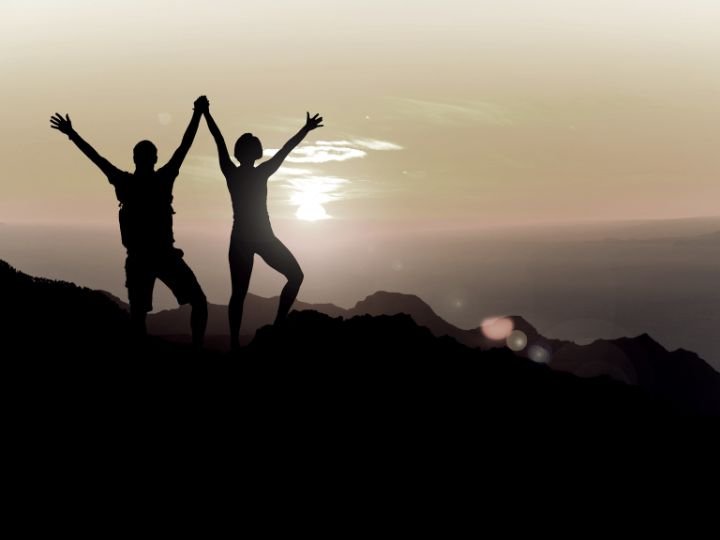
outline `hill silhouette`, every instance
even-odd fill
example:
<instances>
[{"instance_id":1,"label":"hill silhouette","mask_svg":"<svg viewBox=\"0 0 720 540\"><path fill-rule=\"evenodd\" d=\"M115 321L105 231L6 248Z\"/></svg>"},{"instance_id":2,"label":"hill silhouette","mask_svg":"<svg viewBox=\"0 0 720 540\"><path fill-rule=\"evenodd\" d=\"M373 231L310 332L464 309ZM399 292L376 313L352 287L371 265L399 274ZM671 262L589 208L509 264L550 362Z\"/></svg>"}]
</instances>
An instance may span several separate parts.
<instances>
[{"instance_id":1,"label":"hill silhouette","mask_svg":"<svg viewBox=\"0 0 720 540\"><path fill-rule=\"evenodd\" d=\"M635 337L596 341L586 346L543 336L521 316L509 316L514 328L521 331L527 336L528 346L516 354L528 359L533 343L548 351L548 365L553 369L584 377L608 376L618 381L639 386L678 402L688 402L700 409L720 412L720 375L695 353L681 349L670 352L646 334ZM465 346L489 349L504 346L504 342L488 339L480 329L461 329L447 322L434 312L430 306L417 296L383 291L379 291L356 303L354 307L346 309L330 304L295 303L296 310L313 310L335 317L350 318L365 315L379 316L384 315L409 314L416 323L429 329L435 337L450 336ZM183 307L150 315L147 322L150 332L176 341L189 343L190 337L187 331L189 309ZM278 299L248 294L243 327L246 344L258 329L272 322ZM208 343L220 351L227 347L227 306L210 304L209 308Z\"/></svg>"},{"instance_id":2,"label":"hill silhouette","mask_svg":"<svg viewBox=\"0 0 720 540\"><path fill-rule=\"evenodd\" d=\"M399 414L400 407L408 414L452 414L454 419L483 415L490 417L550 415L554 418L588 417L651 418L718 412L706 403L674 400L603 377L581 379L518 356L506 348L472 349L447 336L438 338L427 328L419 325L408 315L360 315L348 318L334 317L315 311L294 311L281 327L263 326L239 359L166 341L157 337L137 342L132 339L127 313L105 294L68 283L30 277L0 261L0 290L5 300L2 314L4 359L22 370L32 365L33 380L53 374L52 388L101 387L111 394L140 386L151 396L179 391L196 399L210 398L220 388L262 400L276 399L285 406L312 403L314 407L365 409L372 414Z\"/></svg>"}]
</instances>

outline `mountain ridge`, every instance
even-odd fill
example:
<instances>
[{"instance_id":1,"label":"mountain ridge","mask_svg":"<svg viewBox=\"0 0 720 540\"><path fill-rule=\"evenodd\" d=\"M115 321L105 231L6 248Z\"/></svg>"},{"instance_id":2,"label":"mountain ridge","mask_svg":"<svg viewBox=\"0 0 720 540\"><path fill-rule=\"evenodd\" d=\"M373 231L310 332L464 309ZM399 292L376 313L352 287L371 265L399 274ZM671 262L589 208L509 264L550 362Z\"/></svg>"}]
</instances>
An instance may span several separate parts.
<instances>
[{"instance_id":1,"label":"mountain ridge","mask_svg":"<svg viewBox=\"0 0 720 540\"><path fill-rule=\"evenodd\" d=\"M720 375L696 353L682 349L668 351L646 332L637 336L612 339L600 339L586 345L542 336L533 325L519 315L503 317L511 321L514 330L520 330L526 336L527 346L514 354L521 357L547 363L553 369L582 377L608 376L615 380L689 401L701 406L707 401L720 412ZM417 295L379 291L359 300L350 310L329 304L333 307L326 311L328 304L318 305L296 301L295 309L317 311L333 317L349 318L364 315L391 315L406 313L418 324L426 327L437 337L448 336L469 347L484 350L505 346L504 340L492 340L484 335L481 328L467 330L456 327L439 316ZM186 308L177 308L148 316L148 327L153 332L186 342L190 340L186 330L190 311ZM278 298L265 298L254 295L247 295L243 333L254 332L273 320ZM221 331L212 343L222 348L227 342L226 306L214 305L210 309L213 327ZM243 342L250 343L247 336Z\"/></svg>"},{"instance_id":2,"label":"mountain ridge","mask_svg":"<svg viewBox=\"0 0 720 540\"><path fill-rule=\"evenodd\" d=\"M522 327L527 337L527 348L512 353L501 340L491 340L477 331L458 329L440 318L416 295L398 295L384 291L378 296L370 295L347 311L331 305L332 314L326 314L319 310L312 310L334 320L355 321L364 317L392 317L399 313L379 313L396 311L391 302L397 298L401 306L419 307L421 323L414 318L412 313L406 315L436 338L450 340L458 345L486 351L502 349L519 359L539 361L532 348L540 352L540 360L554 370L588 378L604 376L640 387L663 398L689 404L698 409L720 414L720 376L695 353L679 350L668 352L647 333L631 338L621 338L614 340L599 340L587 346L543 337L526 321L520 317L510 319L517 328ZM119 335L126 331L127 321L126 305L114 295L103 294L70 284L26 276L3 263L0 267L0 275L40 288L52 285L63 292L63 299L70 294L91 295L93 305L100 303L102 307L123 331ZM148 318L149 332L163 334L157 330L171 330L163 335L174 338L181 337L189 330L189 309L184 307L152 314ZM276 307L276 301L249 294L246 306L247 319L255 325L263 316L272 321ZM93 330L89 339L99 348L106 342L117 338L113 328L106 328L85 313L82 324ZM70 344L77 331L63 315L63 305L53 303L40 314L64 328ZM224 306L213 304L210 308L213 326L225 328L226 310ZM357 313L370 308L379 315ZM28 330L14 324L15 331L22 333ZM39 315L24 312L25 318L30 319ZM11 298L15 291L6 289L5 294ZM323 320L323 325L330 327L336 324ZM295 307L313 306L298 302ZM42 300L42 295L34 294L33 299ZM20 312L23 303L18 300ZM449 328L453 334L444 331Z\"/></svg>"}]
</instances>

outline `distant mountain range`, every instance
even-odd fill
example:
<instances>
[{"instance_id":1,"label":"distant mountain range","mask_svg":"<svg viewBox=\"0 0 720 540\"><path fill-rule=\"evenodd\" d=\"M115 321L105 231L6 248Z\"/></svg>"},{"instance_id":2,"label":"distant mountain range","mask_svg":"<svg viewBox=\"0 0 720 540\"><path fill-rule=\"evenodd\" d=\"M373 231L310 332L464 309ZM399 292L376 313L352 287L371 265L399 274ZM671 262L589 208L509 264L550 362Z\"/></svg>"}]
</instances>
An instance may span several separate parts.
<instances>
[{"instance_id":1,"label":"distant mountain range","mask_svg":"<svg viewBox=\"0 0 720 540\"><path fill-rule=\"evenodd\" d=\"M449 336L469 347L491 348L501 346L502 342L494 341L486 337L480 329L472 330L463 330L449 323L436 314L430 306L417 296L383 291L379 291L367 297L348 310L329 303L314 304L297 301L292 308L298 311L313 310L334 317L350 318L361 315L383 315L408 314L420 325L429 328L435 336ZM189 340L189 305L180 307L148 315L148 330L153 334L172 338L182 342ZM277 309L278 297L267 298L249 293L246 299L241 334L245 335L245 342L249 342L252 336L259 328L272 323ZM228 329L227 314L227 305L209 304L209 312L207 334L219 338L211 340L222 350L227 344ZM519 316L507 317L512 320L513 328L522 331L535 341L560 344L562 342L542 338L532 325ZM129 309L126 303L110 293L103 291L103 293L124 309Z\"/></svg>"},{"instance_id":2,"label":"distant mountain range","mask_svg":"<svg viewBox=\"0 0 720 540\"><path fill-rule=\"evenodd\" d=\"M199 410L208 410L202 421L225 409L217 399L240 408L234 412L274 430L289 420L306 430L310 421L326 436L340 425L371 438L410 429L441 445L449 434L459 435L485 429L485 421L530 418L548 421L572 420L574 426L592 419L608 418L633 422L719 412L710 401L689 401L617 382L607 377L579 378L514 354L507 348L480 349L467 347L450 337L437 337L406 314L333 317L314 310L294 311L282 325L261 327L250 344L237 357L167 341L157 337L138 339L131 336L128 313L108 295L69 283L30 277L0 261L2 352L4 373L10 373L7 396L14 412L32 430L41 421L66 428L69 418L84 418L79 426L84 432L109 421L125 422L130 412L134 424L155 430L174 413L194 417ZM386 302L399 300L394 294L380 293L358 304L357 310L385 310ZM417 298L402 296L402 309L417 310L434 320ZM653 344L644 338L631 343L654 356Z\"/></svg>"},{"instance_id":3,"label":"distant mountain range","mask_svg":"<svg viewBox=\"0 0 720 540\"><path fill-rule=\"evenodd\" d=\"M596 341L587 345L578 345L571 342L544 337L529 323L520 316L510 316L503 318L512 321L512 329L521 331L527 343L515 355L548 364L554 370L566 372L582 377L607 376L618 381L642 387L651 392L704 409L708 408L720 414L720 374L695 353L681 349L670 352L646 334L635 337ZM418 324L427 328L437 337L448 336L466 346L485 350L506 346L505 339L493 340L487 337L481 328L470 330L461 329L449 323L436 314L431 307L417 296L381 291L369 296L348 310L331 304L310 304L296 301L294 310L313 310L330 316L348 319L363 315L377 316L407 314ZM189 307L183 307L159 312L148 316L149 332L180 342L189 342ZM246 334L246 344L257 330L273 321L278 299L248 294L245 306L242 334ZM227 306L212 304L209 306L208 345L222 351L227 346ZM120 305L127 309L127 305L115 297L111 297Z\"/></svg>"}]
</instances>

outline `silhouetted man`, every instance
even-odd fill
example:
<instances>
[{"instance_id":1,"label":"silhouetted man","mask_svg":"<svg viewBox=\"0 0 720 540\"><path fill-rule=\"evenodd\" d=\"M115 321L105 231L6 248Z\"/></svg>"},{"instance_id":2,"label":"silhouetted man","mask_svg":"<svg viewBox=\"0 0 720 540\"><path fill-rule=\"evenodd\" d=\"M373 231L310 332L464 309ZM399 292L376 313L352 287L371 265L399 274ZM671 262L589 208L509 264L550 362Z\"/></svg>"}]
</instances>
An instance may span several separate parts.
<instances>
[{"instance_id":1,"label":"silhouetted man","mask_svg":"<svg viewBox=\"0 0 720 540\"><path fill-rule=\"evenodd\" d=\"M182 163L195 137L201 116L208 107L208 100L204 95L196 100L193 114L180 145L166 165L156 170L157 150L153 142L142 140L134 147L133 156L135 167L134 173L122 171L98 154L73 128L68 114L64 118L57 112L51 119L51 127L65 133L88 158L101 169L115 189L117 198L120 203L119 218L122 242L127 250L125 269L131 315L134 328L143 336L146 332L146 315L152 308L152 297L155 280L159 279L169 287L180 304L190 303L192 307L191 324L194 345L202 345L207 321L207 303L206 298L192 271L183 259L183 251L175 248L172 227L174 212L172 208L172 188Z\"/></svg>"}]
</instances>

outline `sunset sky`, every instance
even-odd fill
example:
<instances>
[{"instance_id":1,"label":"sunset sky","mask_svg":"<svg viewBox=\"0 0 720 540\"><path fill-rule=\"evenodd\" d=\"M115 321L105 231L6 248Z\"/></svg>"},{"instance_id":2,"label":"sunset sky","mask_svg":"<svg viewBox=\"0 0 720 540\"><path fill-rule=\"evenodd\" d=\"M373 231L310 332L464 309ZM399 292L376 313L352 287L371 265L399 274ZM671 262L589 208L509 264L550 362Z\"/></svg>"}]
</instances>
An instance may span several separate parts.
<instances>
[{"instance_id":1,"label":"sunset sky","mask_svg":"<svg viewBox=\"0 0 720 540\"><path fill-rule=\"evenodd\" d=\"M311 135L276 178L271 190L271 217L293 219L303 202L319 201L330 217L357 221L394 220L471 222L478 225L602 219L675 217L717 214L720 165L720 32L720 4L712 0L661 0L347 1L162 1L3 0L0 21L4 107L0 145L4 167L0 188L0 220L94 222L111 220L116 208L111 191L91 164L56 132L47 128L49 114L69 111L77 130L118 167L131 168L131 146L144 137L157 142L162 160L177 146L197 95L205 93L228 141L248 130L259 135L267 148L277 148L301 126L306 110L321 112L327 126ZM209 135L203 124L176 187L177 222L190 226L226 225L232 213Z\"/></svg>"},{"instance_id":2,"label":"sunset sky","mask_svg":"<svg viewBox=\"0 0 720 540\"><path fill-rule=\"evenodd\" d=\"M116 199L102 174L61 134L48 127L53 112L70 113L75 129L116 166L132 171L132 146L143 138L156 142L161 163L177 148L198 95L208 95L214 115L230 146L245 131L258 135L270 155L303 125L306 110L324 115L325 127L311 133L270 182L269 209L274 229L298 257L307 275L299 299L350 304L379 289L418 293L447 319L469 328L493 313L523 313L540 325L567 280L557 278L560 261L570 277L584 275L567 261L597 273L594 283L577 283L573 295L604 280L607 290L555 317L553 324L575 317L584 306L596 321L618 326L618 297L634 305L644 302L626 292L641 290L661 256L673 261L672 285L696 287L679 290L677 298L710 298L717 260L693 263L707 278L693 277L688 257L675 251L651 255L629 247L623 256L544 251L527 241L521 251L494 232L516 225L540 231L554 223L688 218L720 215L720 3L716 0L315 0L296 1L174 0L0 0L1 87L0 174L0 256L25 271L124 294ZM176 238L212 302L226 302L230 288L226 255L233 210L204 120L174 188ZM282 278L258 264L250 291L277 295ZM632 263L638 274L627 288L614 288ZM157 306L172 307L167 291L159 290ZM692 229L698 234L715 232L716 221ZM599 260L615 266L600 272ZM542 276L555 281L551 292ZM697 256L715 256L705 248Z\"/></svg>"}]
</instances>

